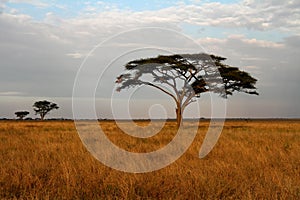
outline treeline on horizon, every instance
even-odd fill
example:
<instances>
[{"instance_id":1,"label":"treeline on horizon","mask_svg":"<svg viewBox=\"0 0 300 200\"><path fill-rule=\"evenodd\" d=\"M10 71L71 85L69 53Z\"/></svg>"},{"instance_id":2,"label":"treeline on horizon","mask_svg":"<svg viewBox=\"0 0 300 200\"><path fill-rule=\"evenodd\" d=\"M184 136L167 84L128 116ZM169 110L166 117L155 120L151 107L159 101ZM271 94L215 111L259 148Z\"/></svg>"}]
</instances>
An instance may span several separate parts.
<instances>
[{"instance_id":1,"label":"treeline on horizon","mask_svg":"<svg viewBox=\"0 0 300 200\"><path fill-rule=\"evenodd\" d=\"M285 117L279 118L281 117L259 118L245 118L241 117L233 118L211 118L201 117L199 118L186 118L183 120L188 121L203 120L207 121L214 120L242 120L246 121L263 120L263 121L268 120L300 120L300 118L294 117ZM95 119L88 119L83 118L81 119L63 118L64 117L56 118L50 118L42 120L39 118L34 118L28 117L22 120L14 118L10 118L2 117L1 119L0 117L0 121L79 121L94 121ZM177 120L175 118L161 119L147 119L143 118L135 119L119 119L103 118L99 118L98 121L165 121L172 122Z\"/></svg>"}]
</instances>

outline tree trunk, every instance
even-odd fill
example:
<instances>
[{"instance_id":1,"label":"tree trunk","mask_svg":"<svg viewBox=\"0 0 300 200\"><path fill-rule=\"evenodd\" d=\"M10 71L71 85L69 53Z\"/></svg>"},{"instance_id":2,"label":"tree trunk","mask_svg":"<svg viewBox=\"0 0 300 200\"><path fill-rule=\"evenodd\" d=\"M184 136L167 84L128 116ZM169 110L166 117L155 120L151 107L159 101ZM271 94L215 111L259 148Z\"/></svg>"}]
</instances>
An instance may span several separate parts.
<instances>
[{"instance_id":1,"label":"tree trunk","mask_svg":"<svg viewBox=\"0 0 300 200\"><path fill-rule=\"evenodd\" d=\"M180 104L177 104L176 112L176 116L177 128L179 128L182 122L182 109Z\"/></svg>"}]
</instances>

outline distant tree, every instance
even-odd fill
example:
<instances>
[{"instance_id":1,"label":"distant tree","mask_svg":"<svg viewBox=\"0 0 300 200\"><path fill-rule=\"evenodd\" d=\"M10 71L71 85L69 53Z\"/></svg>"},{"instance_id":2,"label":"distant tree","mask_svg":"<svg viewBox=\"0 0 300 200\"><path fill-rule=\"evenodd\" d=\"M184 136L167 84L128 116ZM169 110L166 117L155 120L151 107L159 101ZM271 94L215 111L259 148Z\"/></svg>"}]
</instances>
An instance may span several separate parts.
<instances>
[{"instance_id":1,"label":"distant tree","mask_svg":"<svg viewBox=\"0 0 300 200\"><path fill-rule=\"evenodd\" d=\"M203 53L198 54L193 54L171 55L166 56L162 55L153 58L139 59L128 62L125 66L127 72L117 77L116 83L120 85L115 90L120 91L126 88L135 87L146 85L157 89L170 96L176 102L176 112L177 126L179 127L182 120L182 115L186 107L200 97L200 94L207 92L213 92L218 94L222 97L226 98L234 93L235 91L258 95L255 85L257 80L249 75L247 72L241 71L236 67L232 67L223 63L227 59L219 56L210 55ZM179 80L182 84L178 84Z\"/></svg>"},{"instance_id":2,"label":"distant tree","mask_svg":"<svg viewBox=\"0 0 300 200\"><path fill-rule=\"evenodd\" d=\"M26 116L31 112L25 111L18 111L14 113L16 114L15 115L21 120L23 120L25 116Z\"/></svg>"},{"instance_id":3,"label":"distant tree","mask_svg":"<svg viewBox=\"0 0 300 200\"><path fill-rule=\"evenodd\" d=\"M35 112L36 116L38 113L40 116L41 120L44 120L45 115L47 115L50 111L54 109L58 109L59 108L57 104L52 102L46 101L48 100L44 100L42 101L38 101L34 103L33 108L34 106L34 110L36 113Z\"/></svg>"}]
</instances>

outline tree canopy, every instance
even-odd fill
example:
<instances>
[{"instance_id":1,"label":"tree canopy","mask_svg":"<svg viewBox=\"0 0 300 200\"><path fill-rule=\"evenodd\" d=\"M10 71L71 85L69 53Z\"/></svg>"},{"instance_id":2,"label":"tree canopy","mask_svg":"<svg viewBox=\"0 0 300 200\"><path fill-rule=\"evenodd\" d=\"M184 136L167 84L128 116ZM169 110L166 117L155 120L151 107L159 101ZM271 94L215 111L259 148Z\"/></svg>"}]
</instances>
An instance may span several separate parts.
<instances>
[{"instance_id":1,"label":"tree canopy","mask_svg":"<svg viewBox=\"0 0 300 200\"><path fill-rule=\"evenodd\" d=\"M25 111L18 111L14 113L16 114L15 115L21 120L24 120L22 119L30 113L31 112Z\"/></svg>"},{"instance_id":2,"label":"tree canopy","mask_svg":"<svg viewBox=\"0 0 300 200\"><path fill-rule=\"evenodd\" d=\"M52 102L46 101L48 100L42 100L44 101L39 101L35 102L33 106L36 113L35 113L36 115L39 114L41 118L41 120L44 120L45 115L49 114L48 113L54 109L58 109L59 108L57 104Z\"/></svg>"},{"instance_id":3,"label":"tree canopy","mask_svg":"<svg viewBox=\"0 0 300 200\"><path fill-rule=\"evenodd\" d=\"M177 105L176 112L178 125L180 125L184 108L201 96L202 93L211 92L218 93L221 97L226 98L236 92L241 92L258 95L256 85L257 80L248 73L240 70L236 67L233 67L223 63L227 59L223 57L214 55L210 55L203 53L191 54L160 55L156 57L135 60L128 62L125 66L126 72L117 77L116 83L118 84L117 91L120 91L127 88L136 87L146 85L156 88L173 98Z\"/></svg>"}]
</instances>

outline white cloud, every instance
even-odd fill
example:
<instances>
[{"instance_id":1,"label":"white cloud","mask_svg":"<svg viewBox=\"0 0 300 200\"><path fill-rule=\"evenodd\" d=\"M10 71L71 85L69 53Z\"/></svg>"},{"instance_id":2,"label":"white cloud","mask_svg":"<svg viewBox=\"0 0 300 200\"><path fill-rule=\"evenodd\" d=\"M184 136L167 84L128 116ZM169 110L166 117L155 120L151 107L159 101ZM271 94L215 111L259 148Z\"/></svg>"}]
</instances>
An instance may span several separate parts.
<instances>
[{"instance_id":1,"label":"white cloud","mask_svg":"<svg viewBox=\"0 0 300 200\"><path fill-rule=\"evenodd\" d=\"M267 60L265 58L255 57L241 57L240 59L244 61L262 61Z\"/></svg>"},{"instance_id":2,"label":"white cloud","mask_svg":"<svg viewBox=\"0 0 300 200\"><path fill-rule=\"evenodd\" d=\"M14 22L12 21L19 23L31 23L32 17L28 15L15 13L2 13L0 16L0 20L2 17L2 19L7 21Z\"/></svg>"},{"instance_id":3,"label":"white cloud","mask_svg":"<svg viewBox=\"0 0 300 200\"><path fill-rule=\"evenodd\" d=\"M250 38L252 39L247 38L243 35L229 35L228 38L231 39L235 40L237 39L243 41L243 42L248 44L250 45L254 45L259 47L274 48L280 48L284 46L282 43L280 43L269 41L263 40L259 40L255 38Z\"/></svg>"},{"instance_id":4,"label":"white cloud","mask_svg":"<svg viewBox=\"0 0 300 200\"><path fill-rule=\"evenodd\" d=\"M77 53L70 53L66 54L66 55L76 59L79 59L85 57L86 55L81 53L75 52Z\"/></svg>"},{"instance_id":5,"label":"white cloud","mask_svg":"<svg viewBox=\"0 0 300 200\"><path fill-rule=\"evenodd\" d=\"M60 26L65 29L75 27L80 28L79 32L97 33L101 29L109 34L109 31L115 32L123 28L123 30L133 27L146 26L166 26L178 28L183 23L201 26L210 26L230 28L245 28L258 31L275 30L282 31L295 34L300 33L300 21L299 10L300 4L296 1L290 1L287 3L280 1L274 1L263 2L256 0L245 0L240 3L227 4L217 3L216 2L210 3L201 2L200 4L189 5L183 3L159 10L147 11L143 11L121 10L116 5L100 1L95 3L88 2L79 16L72 19L62 19L53 13L47 13L45 17L45 22L51 24ZM37 5L45 4L36 0L27 0L25 2ZM15 2L20 2L20 0L12 0Z\"/></svg>"},{"instance_id":6,"label":"white cloud","mask_svg":"<svg viewBox=\"0 0 300 200\"><path fill-rule=\"evenodd\" d=\"M1 15L6 7L5 4L6 1L3 1L1 0L0 3L0 13Z\"/></svg>"},{"instance_id":7,"label":"white cloud","mask_svg":"<svg viewBox=\"0 0 300 200\"><path fill-rule=\"evenodd\" d=\"M244 68L249 69L259 69L259 67L257 66L244 66Z\"/></svg>"},{"instance_id":8,"label":"white cloud","mask_svg":"<svg viewBox=\"0 0 300 200\"><path fill-rule=\"evenodd\" d=\"M43 7L47 7L50 5L48 4L38 0L8 0L8 2L15 3L23 3L32 5L38 7L45 8Z\"/></svg>"},{"instance_id":9,"label":"white cloud","mask_svg":"<svg viewBox=\"0 0 300 200\"><path fill-rule=\"evenodd\" d=\"M11 91L8 91L4 92L0 92L0 96L21 96L25 94L22 92Z\"/></svg>"},{"instance_id":10,"label":"white cloud","mask_svg":"<svg viewBox=\"0 0 300 200\"><path fill-rule=\"evenodd\" d=\"M102 1L94 2L86 2L84 10L82 8L81 16L75 19L83 21L89 25L96 25L92 22L97 22L100 26L104 24L124 25L124 22L129 24L134 23L152 24L155 23L171 23L176 25L180 23L187 23L202 26L213 26L235 28L247 28L253 30L257 30L261 31L270 30L293 31L294 34L300 32L300 18L299 14L300 2L295 0L288 1L288 2L273 0L269 1L249 0L245 0L238 3L224 4L217 2L203 2L192 4L181 3L164 9L149 11L141 11L137 12L126 9L123 10L115 4L109 3ZM17 3L27 3L38 7L57 6L37 0L10 0L10 2ZM0 8L6 5L0 3ZM66 10L66 5L62 7Z\"/></svg>"}]
</instances>

